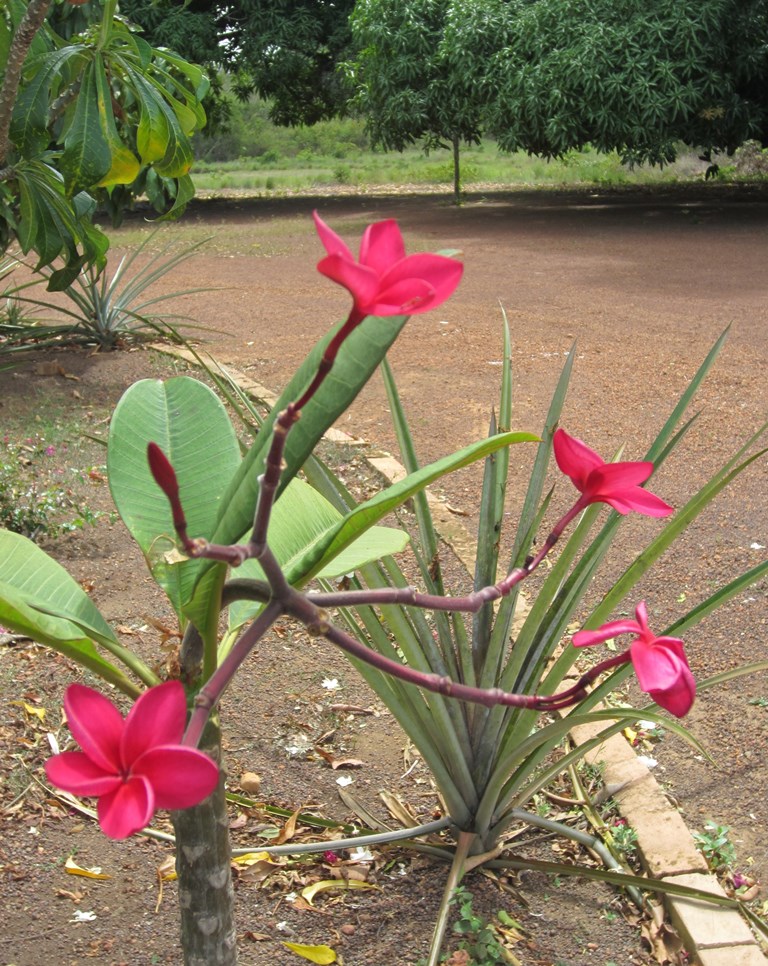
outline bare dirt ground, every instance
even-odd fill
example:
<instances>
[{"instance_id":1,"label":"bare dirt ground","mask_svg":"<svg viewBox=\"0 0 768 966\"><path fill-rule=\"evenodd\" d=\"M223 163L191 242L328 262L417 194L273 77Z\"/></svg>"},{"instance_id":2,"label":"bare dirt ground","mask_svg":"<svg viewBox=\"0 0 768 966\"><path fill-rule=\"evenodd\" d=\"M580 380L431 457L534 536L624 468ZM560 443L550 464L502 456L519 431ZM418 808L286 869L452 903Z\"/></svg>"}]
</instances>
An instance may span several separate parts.
<instances>
[{"instance_id":1,"label":"bare dirt ground","mask_svg":"<svg viewBox=\"0 0 768 966\"><path fill-rule=\"evenodd\" d=\"M178 298L173 309L216 328L207 341L212 353L278 390L325 328L347 310L347 295L313 270L321 251L309 217L313 207L351 243L372 219L397 217L410 250L462 249L466 270L459 291L442 309L411 320L390 356L424 463L483 435L498 390L502 305L512 325L516 428L538 431L566 353L576 341L577 360L562 425L607 456L623 445L626 459L640 458L714 340L730 324L729 342L693 407L702 413L685 443L654 479L654 491L679 507L766 417L768 337L768 193L706 186L674 191L538 193L474 196L459 210L434 196L197 200L178 227L215 234L205 254L196 255L164 282L168 290L211 284L219 291ZM109 844L86 819L62 812L34 782L46 753L45 730L57 728L59 697L73 672L63 663L19 642L0 651L2 683L3 803L0 888L7 926L0 941L0 961L9 964L179 962L174 887L166 882L159 908L156 869L170 849L148 841ZM423 769L412 770L396 727L331 648L285 630L285 637L255 657L248 687L225 702L230 775L253 770L262 776L261 800L293 810L318 802L334 820L350 818L337 796L336 775L321 760L291 758L284 748L298 732L315 738L336 727L336 746L350 749L365 763L350 790L384 818L378 788L399 792L424 819L435 805ZM350 966L418 963L426 949L442 876L419 856L398 852L376 860L373 876L382 891L316 900L319 912L298 910L283 897L319 871L302 865L283 872L263 887L245 875L238 884L238 923L244 964L299 963L278 941L328 942ZM670 736L654 747L658 778L669 786L691 829L701 829L707 820L730 826L740 868L762 879L768 877L766 749L768 678L757 675L701 695L687 723L717 761L714 768ZM467 883L487 917L503 907L531 933L513 948L521 963L605 966L649 961L631 924L609 910L610 890L524 875L505 890L479 875ZM702 516L641 587L655 626L663 627L731 576L764 560L768 541L768 460L763 456ZM158 654L159 636L146 619L167 620L166 610L118 525L101 521L96 530L60 540L49 549L81 580L92 582L95 602L147 654ZM78 383L35 374L36 361L12 374L0 373L3 411L12 419L45 406L75 405L97 422L131 380L167 369L143 352L92 356L67 352L60 364ZM698 679L766 656L767 588L764 581L697 626L687 639L690 662ZM382 384L376 378L338 427L369 442L363 451L396 450ZM444 484L443 494L471 527L477 506L477 474L466 472ZM101 882L67 875L61 866L72 850L80 865L100 865L114 878ZM615 574L653 522L643 521L643 533L633 529L611 565ZM376 710L375 715L341 715L330 706L339 702ZM510 515L527 479L524 458L513 482ZM255 813L247 816L245 832L256 833L268 820ZM13 701L48 707L45 723ZM342 682L341 699L321 687L326 676ZM94 921L75 922L77 911L94 911ZM549 843L540 843L533 854L552 858Z\"/></svg>"}]
</instances>

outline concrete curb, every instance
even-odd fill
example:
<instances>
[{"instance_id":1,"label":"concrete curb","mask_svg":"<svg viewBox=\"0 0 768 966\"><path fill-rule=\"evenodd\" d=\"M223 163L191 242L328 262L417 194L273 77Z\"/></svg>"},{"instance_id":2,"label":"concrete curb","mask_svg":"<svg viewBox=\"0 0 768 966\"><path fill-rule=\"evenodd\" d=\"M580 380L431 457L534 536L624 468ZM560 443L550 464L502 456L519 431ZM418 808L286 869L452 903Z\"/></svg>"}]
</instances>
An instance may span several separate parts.
<instances>
[{"instance_id":1,"label":"concrete curb","mask_svg":"<svg viewBox=\"0 0 768 966\"><path fill-rule=\"evenodd\" d=\"M637 834L637 847L644 867L652 877L719 895L726 895L715 876L711 873L680 813L671 803L648 768L640 762L628 742L620 735L613 735L585 754L585 761L604 765L603 778L605 784L619 789L613 794L622 815ZM764 966L768 960L747 924L737 911L703 902L664 896L666 909L688 952L699 966ZM475 570L475 545L466 529L436 496L426 492L439 534L454 551L471 574ZM279 397L245 374L210 357L215 368L220 369L254 400L272 407ZM392 484L406 475L405 467L389 454L365 459L373 468ZM575 727L570 734L577 745L586 743L603 729L604 725L594 723ZM331 427L324 436L328 440L343 445L368 446L368 442ZM153 349L198 365L198 359L188 350L176 346L152 345Z\"/></svg>"}]
</instances>

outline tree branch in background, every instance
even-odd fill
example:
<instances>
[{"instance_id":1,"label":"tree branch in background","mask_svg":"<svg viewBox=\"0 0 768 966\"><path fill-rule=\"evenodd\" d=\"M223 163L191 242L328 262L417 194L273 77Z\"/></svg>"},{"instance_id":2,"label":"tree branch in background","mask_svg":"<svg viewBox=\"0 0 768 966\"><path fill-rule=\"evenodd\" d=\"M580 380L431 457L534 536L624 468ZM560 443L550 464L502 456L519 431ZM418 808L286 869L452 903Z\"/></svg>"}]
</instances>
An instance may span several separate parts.
<instances>
[{"instance_id":1,"label":"tree branch in background","mask_svg":"<svg viewBox=\"0 0 768 966\"><path fill-rule=\"evenodd\" d=\"M23 64L31 45L47 14L51 0L30 0L28 7L18 26L11 43L2 86L0 90L0 166L0 180L8 180L12 175L12 168L5 165L10 149L9 133L13 109L18 93Z\"/></svg>"}]
</instances>

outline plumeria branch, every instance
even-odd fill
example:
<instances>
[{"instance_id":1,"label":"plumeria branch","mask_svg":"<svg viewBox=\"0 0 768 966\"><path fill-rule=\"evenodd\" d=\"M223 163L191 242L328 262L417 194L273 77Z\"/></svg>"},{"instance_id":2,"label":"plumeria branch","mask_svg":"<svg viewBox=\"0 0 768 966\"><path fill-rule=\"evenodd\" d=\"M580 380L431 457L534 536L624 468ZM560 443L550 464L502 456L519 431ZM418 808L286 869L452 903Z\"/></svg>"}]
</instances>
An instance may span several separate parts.
<instances>
[{"instance_id":1,"label":"plumeria branch","mask_svg":"<svg viewBox=\"0 0 768 966\"><path fill-rule=\"evenodd\" d=\"M248 559L257 559L265 573L270 596L266 607L241 636L218 669L199 691L183 744L196 746L209 716L244 659L279 618L287 615L301 622L312 636L322 636L352 656L393 676L432 692L489 707L501 705L544 711L560 710L584 699L589 686L605 670L630 660L629 650L592 668L572 687L558 695L542 696L473 687L440 675L421 672L390 659L365 646L329 621L326 608L369 604L399 604L435 610L472 613L507 594L534 571L552 549L570 522L586 507L583 494L553 528L536 555L528 559L523 566L513 569L503 580L464 597L455 598L419 593L414 587L308 594L291 587L267 542L268 525L282 470L282 458L288 433L300 416L296 405L289 405L278 417L260 487L252 534L249 543L229 546L214 545L188 536L176 475L169 461L154 443L149 444L148 457L154 477L169 499L176 531L188 556L216 560L236 567ZM254 584L248 594L261 598L267 588Z\"/></svg>"}]
</instances>

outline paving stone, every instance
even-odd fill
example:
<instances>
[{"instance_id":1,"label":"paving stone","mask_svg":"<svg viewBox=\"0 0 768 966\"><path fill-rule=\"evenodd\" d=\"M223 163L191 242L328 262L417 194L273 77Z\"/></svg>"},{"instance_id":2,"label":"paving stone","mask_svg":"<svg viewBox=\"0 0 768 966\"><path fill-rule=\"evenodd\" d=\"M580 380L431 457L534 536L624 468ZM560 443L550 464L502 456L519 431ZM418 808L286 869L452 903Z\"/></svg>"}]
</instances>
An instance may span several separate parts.
<instances>
[{"instance_id":1,"label":"paving stone","mask_svg":"<svg viewBox=\"0 0 768 966\"><path fill-rule=\"evenodd\" d=\"M696 957L698 966L765 966L767 961L757 944L751 945L742 945L727 947L721 947L699 950Z\"/></svg>"},{"instance_id":2,"label":"paving stone","mask_svg":"<svg viewBox=\"0 0 768 966\"><path fill-rule=\"evenodd\" d=\"M703 900L692 900L669 896L668 903L670 917L686 945L701 954L705 949L735 947L742 944L747 948L756 943L748 926L736 910L715 907ZM716 895L726 895L714 876L695 873L667 878L668 882L703 890Z\"/></svg>"},{"instance_id":3,"label":"paving stone","mask_svg":"<svg viewBox=\"0 0 768 966\"><path fill-rule=\"evenodd\" d=\"M614 735L587 753L593 763L604 761L603 779L607 787L615 789L613 796L619 805L621 814L638 835L637 847L644 865L652 876L659 878L696 872L706 873L708 868L705 860L696 847L692 836L679 812L671 805L650 771L636 756L628 742L621 735ZM573 735L577 743L583 743L595 736L604 726L599 722L573 728Z\"/></svg>"}]
</instances>

